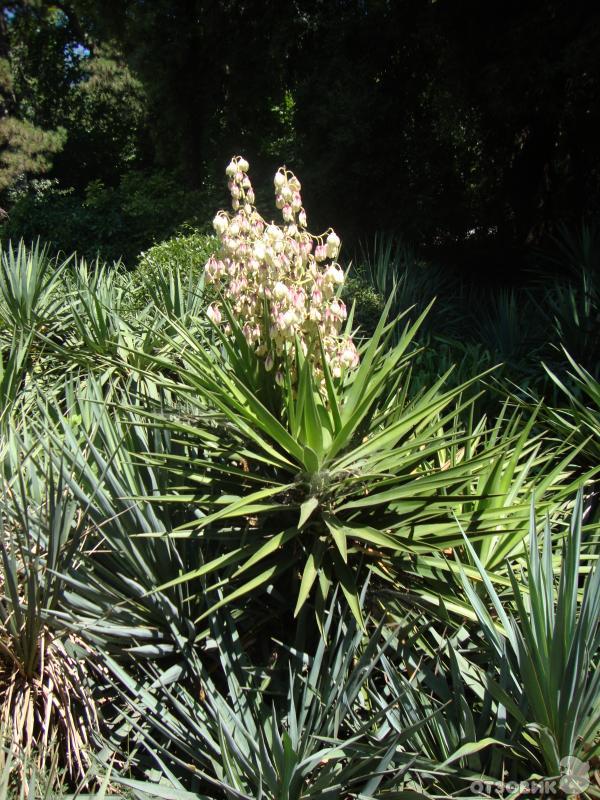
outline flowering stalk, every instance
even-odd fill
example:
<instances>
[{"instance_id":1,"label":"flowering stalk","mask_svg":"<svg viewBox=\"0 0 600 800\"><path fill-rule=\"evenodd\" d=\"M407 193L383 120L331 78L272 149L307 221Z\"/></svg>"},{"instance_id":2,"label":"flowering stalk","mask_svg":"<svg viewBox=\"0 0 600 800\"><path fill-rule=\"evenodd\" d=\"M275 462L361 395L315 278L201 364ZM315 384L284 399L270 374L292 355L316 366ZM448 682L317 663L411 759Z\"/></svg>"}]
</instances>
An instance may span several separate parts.
<instances>
[{"instance_id":1,"label":"flowering stalk","mask_svg":"<svg viewBox=\"0 0 600 800\"><path fill-rule=\"evenodd\" d=\"M293 382L296 377L296 341L312 367L318 384L324 386L323 357L327 362L332 375L336 379L359 364L359 356L351 338L340 333L342 325L347 316L346 306L337 294L345 279L344 272L336 262L340 247L340 239L331 228L321 236L310 235L300 193L301 185L294 174L282 167L274 177L275 203L283 218L283 224L267 223L254 207L255 197L248 174L249 163L241 157L234 157L226 169L234 214L219 211L212 222L221 246L205 265L206 282L217 285L239 323L247 342L264 361L265 370L274 372L276 383L283 384L283 373L287 363ZM206 312L215 325L223 324L223 315L218 304L213 302ZM224 330L228 334L231 328L225 321Z\"/></svg>"}]
</instances>

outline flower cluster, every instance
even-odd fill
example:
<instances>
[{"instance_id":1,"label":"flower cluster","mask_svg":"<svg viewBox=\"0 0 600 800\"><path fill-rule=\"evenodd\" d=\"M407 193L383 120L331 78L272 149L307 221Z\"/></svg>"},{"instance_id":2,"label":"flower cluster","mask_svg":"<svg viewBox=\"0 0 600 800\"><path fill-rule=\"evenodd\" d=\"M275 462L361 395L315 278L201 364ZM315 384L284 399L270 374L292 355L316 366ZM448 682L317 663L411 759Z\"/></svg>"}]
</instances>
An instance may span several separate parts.
<instances>
[{"instance_id":1,"label":"flower cluster","mask_svg":"<svg viewBox=\"0 0 600 800\"><path fill-rule=\"evenodd\" d=\"M254 193L248 174L249 163L241 157L234 157L226 169L234 213L219 212L212 222L220 243L220 250L205 263L206 282L218 285L240 324L247 342L264 361L266 370L275 370L275 381L282 383L285 362L295 376L296 339L319 381L323 382L323 354L334 377L340 378L344 371L357 367L359 356L351 338L339 333L347 314L345 305L338 295L345 275L336 261L340 247L340 239L331 229L321 236L310 235L300 192L300 182L290 171L280 167L274 178L275 202L283 217L283 224L267 223L256 210ZM217 303L208 307L208 316L216 324L224 323L226 332L230 330Z\"/></svg>"}]
</instances>

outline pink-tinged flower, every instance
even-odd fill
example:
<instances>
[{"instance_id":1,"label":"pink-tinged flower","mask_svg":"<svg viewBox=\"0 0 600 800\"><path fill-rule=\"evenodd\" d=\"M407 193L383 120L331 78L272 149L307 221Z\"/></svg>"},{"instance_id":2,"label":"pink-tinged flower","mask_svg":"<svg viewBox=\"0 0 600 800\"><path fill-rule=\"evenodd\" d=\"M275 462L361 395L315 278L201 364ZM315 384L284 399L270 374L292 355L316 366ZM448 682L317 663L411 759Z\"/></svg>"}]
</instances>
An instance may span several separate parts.
<instances>
[{"instance_id":1,"label":"pink-tinged flower","mask_svg":"<svg viewBox=\"0 0 600 800\"><path fill-rule=\"evenodd\" d=\"M318 245L315 249L315 253L314 253L316 261L319 262L326 260L327 256L327 248L323 245Z\"/></svg>"},{"instance_id":2,"label":"pink-tinged flower","mask_svg":"<svg viewBox=\"0 0 600 800\"><path fill-rule=\"evenodd\" d=\"M275 374L275 381L277 385L282 386L284 383L284 376L281 370L278 370Z\"/></svg>"},{"instance_id":3,"label":"pink-tinged flower","mask_svg":"<svg viewBox=\"0 0 600 800\"><path fill-rule=\"evenodd\" d=\"M217 325L221 323L222 317L219 307L212 303L207 309L207 315L210 321Z\"/></svg>"},{"instance_id":4,"label":"pink-tinged flower","mask_svg":"<svg viewBox=\"0 0 600 800\"><path fill-rule=\"evenodd\" d=\"M357 366L359 359L358 353L352 341L349 338L345 343L343 348L339 356L340 362L347 369Z\"/></svg>"},{"instance_id":5,"label":"pink-tinged flower","mask_svg":"<svg viewBox=\"0 0 600 800\"><path fill-rule=\"evenodd\" d=\"M339 379L340 378L342 374L342 370L340 365L336 363L332 366L331 371L333 378Z\"/></svg>"},{"instance_id":6,"label":"pink-tinged flower","mask_svg":"<svg viewBox=\"0 0 600 800\"><path fill-rule=\"evenodd\" d=\"M234 157L228 169L229 187L232 192L232 206L235 212L231 219L223 212L214 219L220 242L219 254L205 266L207 281L223 279L222 289L249 344L270 370L274 369L274 359L287 355L291 381L297 380L296 352L292 342L296 335L303 354L310 356L318 386L322 385L324 361L330 364L336 376L358 363L358 354L353 344L339 335L342 321L347 315L344 303L335 297L336 289L344 281L344 274L337 264L327 262L337 255L341 243L333 230L317 241L306 229L306 213L301 204L300 183L294 175L281 167L274 179L276 199L284 218L283 225L267 224L253 206L254 194L247 172L247 162L240 157ZM214 303L208 311L210 319L220 319L222 310ZM270 310L268 322L264 317L265 302ZM287 375L278 370L277 380L287 379ZM319 335L323 342L323 352L316 342Z\"/></svg>"},{"instance_id":7,"label":"pink-tinged flower","mask_svg":"<svg viewBox=\"0 0 600 800\"><path fill-rule=\"evenodd\" d=\"M301 291L293 292L292 297L292 301L295 308L299 309L303 309L305 305L306 300L306 296L303 290L299 290Z\"/></svg>"},{"instance_id":8,"label":"pink-tinged flower","mask_svg":"<svg viewBox=\"0 0 600 800\"><path fill-rule=\"evenodd\" d=\"M211 256L206 263L204 269L205 274L206 278L211 283L217 276L218 271L217 260L214 256Z\"/></svg>"},{"instance_id":9,"label":"pink-tinged flower","mask_svg":"<svg viewBox=\"0 0 600 800\"><path fill-rule=\"evenodd\" d=\"M303 238L299 244L299 248L302 255L306 257L311 253L313 246L311 239Z\"/></svg>"},{"instance_id":10,"label":"pink-tinged flower","mask_svg":"<svg viewBox=\"0 0 600 800\"><path fill-rule=\"evenodd\" d=\"M225 171L228 176L232 177L236 174L238 170L238 166L235 160L233 158L227 166Z\"/></svg>"}]
</instances>

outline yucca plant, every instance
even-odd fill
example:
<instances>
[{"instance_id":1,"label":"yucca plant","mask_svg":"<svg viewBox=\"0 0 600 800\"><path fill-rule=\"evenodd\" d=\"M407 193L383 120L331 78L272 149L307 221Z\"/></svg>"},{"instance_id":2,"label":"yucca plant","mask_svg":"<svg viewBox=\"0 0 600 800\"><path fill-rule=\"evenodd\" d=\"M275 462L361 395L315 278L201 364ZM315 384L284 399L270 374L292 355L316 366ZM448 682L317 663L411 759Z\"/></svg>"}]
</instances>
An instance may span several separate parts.
<instances>
[{"instance_id":1,"label":"yucca plant","mask_svg":"<svg viewBox=\"0 0 600 800\"><path fill-rule=\"evenodd\" d=\"M582 366L575 361L569 353L564 351L571 369L567 376L561 378L553 371L546 367L548 374L560 391L567 404L559 407L545 406L545 419L553 433L561 439L578 443L582 449L578 460L588 468L596 468L600 462L600 382Z\"/></svg>"},{"instance_id":2,"label":"yucca plant","mask_svg":"<svg viewBox=\"0 0 600 800\"><path fill-rule=\"evenodd\" d=\"M531 762L549 776L559 775L562 760L573 756L594 765L600 752L600 572L596 553L582 561L582 522L583 498L580 492L575 505L569 531L565 535L560 554L553 546L553 538L548 520L544 527L540 554L535 516L532 507L529 548L520 565L508 568L513 597L510 601L502 600L466 536L465 543L485 588L485 598L481 597L464 573L462 577L465 592L475 612L486 642L489 660L496 668L497 678L486 680L486 686L495 699L520 726L521 748L528 753Z\"/></svg>"},{"instance_id":3,"label":"yucca plant","mask_svg":"<svg viewBox=\"0 0 600 800\"><path fill-rule=\"evenodd\" d=\"M454 646L460 644L460 634L452 637L429 636L435 651L427 660L422 652L409 650L408 644L402 647L400 655L382 654L381 665L385 678L384 689L379 696L374 691L373 696L385 708L386 726L398 733L410 731L403 741L401 758L410 766L405 788L422 794L426 797L468 796L469 785L475 781L492 785L503 777L503 772L510 763L513 777L527 774L517 758L512 757L512 730L503 708L494 702L493 696L477 678L477 672L470 660Z\"/></svg>"},{"instance_id":4,"label":"yucca plant","mask_svg":"<svg viewBox=\"0 0 600 800\"><path fill-rule=\"evenodd\" d=\"M156 381L149 376L138 385L140 372L148 369L153 363L150 357L164 345L161 330L165 323L164 316L153 306L147 306L132 317L128 312L131 295L138 291L127 274L121 272L117 266L111 268L97 263L91 268L83 259L78 264L69 283L68 305L70 310L69 340L63 345L48 343L52 356L67 371L84 376L92 370L106 386L122 383L128 385L134 383L137 389L157 394Z\"/></svg>"},{"instance_id":5,"label":"yucca plant","mask_svg":"<svg viewBox=\"0 0 600 800\"><path fill-rule=\"evenodd\" d=\"M480 293L474 293L469 302L472 312L473 324L478 340L484 344L492 354L495 362L506 362L512 366L518 365L519 369L526 373L528 363L542 343L534 335L535 319L533 315L534 308L528 295L522 291L504 289L493 294L489 293L485 297Z\"/></svg>"},{"instance_id":6,"label":"yucca plant","mask_svg":"<svg viewBox=\"0 0 600 800\"><path fill-rule=\"evenodd\" d=\"M74 275L75 280L73 290L70 295L70 306L73 328L78 347L89 357L106 356L113 355L118 349L121 333L129 327L122 314L122 307L126 293L118 272L96 262L92 269L83 259L77 265Z\"/></svg>"},{"instance_id":7,"label":"yucca plant","mask_svg":"<svg viewBox=\"0 0 600 800\"><path fill-rule=\"evenodd\" d=\"M109 786L112 773L112 766L102 770L100 775L94 770L90 770L90 775L73 790L66 773L59 763L58 751L54 751L51 762L42 767L32 758L21 755L16 755L14 746L6 736L0 733L0 800L55 800L60 797L64 800L103 800L107 796L113 796L117 793L110 790ZM92 774L97 777L93 782L99 786L97 791L89 792L89 785L92 780ZM3 739L7 739L5 746L1 746Z\"/></svg>"},{"instance_id":8,"label":"yucca plant","mask_svg":"<svg viewBox=\"0 0 600 800\"><path fill-rule=\"evenodd\" d=\"M26 336L34 330L49 333L53 331L60 331L64 300L60 290L60 279L70 259L60 263L48 257L47 247L41 247L39 241L28 248L22 240L16 248L11 243L0 252L0 331L11 340L15 336Z\"/></svg>"},{"instance_id":9,"label":"yucca plant","mask_svg":"<svg viewBox=\"0 0 600 800\"><path fill-rule=\"evenodd\" d=\"M417 719L427 720L406 743L406 751L415 757L411 770L414 788L431 796L472 796L473 786L488 794L503 791L508 782L539 786L543 778L578 777L568 771L587 764L584 783L592 780L600 743L600 685L598 681L600 587L596 554L584 556L581 521L583 495L578 496L567 536L562 525L553 535L546 520L540 556L535 513L530 509L530 540L526 555L511 560L504 577L486 569L468 540L465 545L474 566L456 559L467 607L463 610L460 587L449 585L449 591L418 614L418 595L408 614L405 598L399 592L385 591L380 598L386 612L386 630L393 632L380 662L386 676L382 702L390 704L386 722L399 731ZM564 537L562 558L556 551Z\"/></svg>"},{"instance_id":10,"label":"yucca plant","mask_svg":"<svg viewBox=\"0 0 600 800\"><path fill-rule=\"evenodd\" d=\"M265 800L385 796L400 785L408 765L394 762L403 740L424 723L421 719L405 731L391 731L387 725L382 729L386 711L370 696L369 681L374 674L385 646L378 628L366 640L347 608L339 608L335 598L328 610L323 637L313 655L275 645L279 655L275 664L265 669L254 664L244 649L234 622L220 611L211 616L211 632L217 663L207 668L195 657L183 668L159 670L149 666L146 675L138 679L112 659L104 660L128 706L129 730L135 731L148 756L137 755L137 769L158 768L161 784L182 792L193 790L195 798L215 797ZM122 784L152 794L153 782L121 778Z\"/></svg>"},{"instance_id":11,"label":"yucca plant","mask_svg":"<svg viewBox=\"0 0 600 800\"><path fill-rule=\"evenodd\" d=\"M544 292L541 310L553 332L547 357L555 370L561 365L561 347L569 352L576 361L598 378L598 363L597 354L600 348L600 288L598 280L600 260L600 230L596 224L583 223L577 231L564 225L560 226L555 240L556 250L545 256L552 266L560 270L559 275ZM542 276L546 285L548 277Z\"/></svg>"},{"instance_id":12,"label":"yucca plant","mask_svg":"<svg viewBox=\"0 0 600 800\"><path fill-rule=\"evenodd\" d=\"M16 411L19 401L24 400L26 386L29 374L29 359L31 342L33 334L31 333L24 337L15 336L6 354L0 353L0 401L1 405L0 418L0 430Z\"/></svg>"},{"instance_id":13,"label":"yucca plant","mask_svg":"<svg viewBox=\"0 0 600 800\"><path fill-rule=\"evenodd\" d=\"M239 564L233 583L236 596L265 584L294 564L302 576L295 589L297 613L314 587L320 610L334 580L340 581L345 595L359 617L354 575L348 565L369 556L369 548L392 550L401 546L403 535L391 529L401 527L389 506L408 497L406 521L434 494L438 477L430 462L446 440L438 435L446 412L459 392L440 392L440 382L412 402L407 400L401 381L410 358L408 349L417 326L408 326L397 347L387 352L385 342L392 330L382 320L355 376L340 386L326 371L327 398L318 392L307 361L301 369L297 388L289 383L280 390L247 348L238 342L219 339L226 355L224 360L219 347L201 334L200 342L179 327L179 335L184 343L183 366L168 389L196 408L196 422L155 419L156 424L166 425L174 436L194 437L206 455L193 458L193 471L167 456L169 467L199 485L194 501L203 514L190 521L180 535L198 531L203 538L232 543L230 550L197 571L197 577L225 564ZM412 537L407 525L404 541ZM382 494L368 496L377 487ZM446 476L449 485L455 473Z\"/></svg>"},{"instance_id":14,"label":"yucca plant","mask_svg":"<svg viewBox=\"0 0 600 800\"><path fill-rule=\"evenodd\" d=\"M449 302L448 298L454 295L454 284L451 277L437 265L427 263L420 259L412 246L397 236L379 233L375 236L371 247L363 247L360 260L356 272L386 300L392 298L391 312L394 319L410 308L415 308L419 314L429 307L433 299L440 296L440 304L436 303L423 322L422 333L442 333L446 335L455 328L460 318L460 312L455 303Z\"/></svg>"},{"instance_id":15,"label":"yucca plant","mask_svg":"<svg viewBox=\"0 0 600 800\"><path fill-rule=\"evenodd\" d=\"M85 519L78 511L60 476L55 477L51 468L41 474L35 460L26 454L17 460L17 472L3 482L0 508L0 721L4 730L10 731L16 756L35 757L41 765L47 763L56 748L69 774L83 776L89 763L89 731L98 726L96 710L90 694L79 644L57 624L52 612L59 606L65 585L61 577L74 557L79 540L84 535Z\"/></svg>"},{"instance_id":16,"label":"yucca plant","mask_svg":"<svg viewBox=\"0 0 600 800\"><path fill-rule=\"evenodd\" d=\"M88 376L84 389L69 390L64 411L56 405L45 407L38 425L50 442L49 453L53 469L65 483L85 514L91 532L76 561L63 576L65 582L64 601L55 615L94 646L101 645L117 653L154 657L170 656L176 650L192 646L201 631L194 622L206 608L202 591L193 583L161 591L156 588L197 565L201 557L196 543L169 537L181 515L176 506L166 507L151 501L167 493L166 474L157 463L165 450L176 456L178 448L170 445L168 432L158 427L149 427L136 411L133 397L122 392L106 396L105 388L92 376ZM123 405L132 404L129 409L117 408L115 398Z\"/></svg>"},{"instance_id":17,"label":"yucca plant","mask_svg":"<svg viewBox=\"0 0 600 800\"><path fill-rule=\"evenodd\" d=\"M176 267L168 272L159 269L155 276L154 287L154 302L157 308L169 318L179 319L183 324L193 322L197 324L204 319L204 313L206 306L204 280L191 272L186 276Z\"/></svg>"},{"instance_id":18,"label":"yucca plant","mask_svg":"<svg viewBox=\"0 0 600 800\"><path fill-rule=\"evenodd\" d=\"M175 529L171 536L197 538L220 549L216 557L160 588L171 586L227 568L225 596L216 606L283 581L298 613L310 597L320 622L329 590L338 583L359 620L356 572L362 564L385 563L399 553L418 555L461 545L462 538L452 512L461 503L461 521L476 539L509 534L523 538L529 509L519 498L534 472L545 468L543 456L517 428L503 436L499 432L478 449L473 432L465 431L459 419L472 400L463 398L469 384L443 391L444 375L427 389L411 396L409 374L414 352L410 347L421 320L407 325L397 344L389 348L389 339L398 322L386 323L384 314L371 341L363 346L361 367L343 380L334 380L326 367L324 393L317 388L309 365L298 351L299 374L295 385L289 374L279 387L249 347L232 317L232 340L217 331L215 342L200 331L194 336L178 325L178 336L182 344L181 365L171 366L175 380L164 383L173 397L181 397L194 411L191 417L146 414L151 423L169 430L171 439L195 443L195 450L174 457L165 451L162 459L195 507L195 517ZM568 454L544 475L544 489L561 483L567 475ZM159 502L182 504L181 493L173 493ZM157 358L157 369L167 370L167 362Z\"/></svg>"}]
</instances>

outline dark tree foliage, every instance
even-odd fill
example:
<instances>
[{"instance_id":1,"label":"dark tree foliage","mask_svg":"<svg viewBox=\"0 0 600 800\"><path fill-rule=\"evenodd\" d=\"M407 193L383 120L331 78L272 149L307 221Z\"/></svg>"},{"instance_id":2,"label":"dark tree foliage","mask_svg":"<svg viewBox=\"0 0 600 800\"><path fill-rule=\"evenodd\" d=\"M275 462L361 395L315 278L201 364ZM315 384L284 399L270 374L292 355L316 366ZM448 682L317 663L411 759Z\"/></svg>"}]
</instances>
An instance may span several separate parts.
<instances>
[{"instance_id":1,"label":"dark tree foliage","mask_svg":"<svg viewBox=\"0 0 600 800\"><path fill-rule=\"evenodd\" d=\"M263 197L275 167L284 162L302 177L313 226L334 224L348 244L379 230L398 230L416 242L446 249L490 241L495 249L538 242L558 224L594 213L600 194L600 6L581 0L488 0L298 0L294 2L233 0L209 3L204 0L70 0L54 6L63 14L63 26L51 31L20 26L33 123L51 131L63 120L68 141L55 161L54 176L81 192L92 179L115 185L128 170L168 171L190 190L200 189L209 200L204 216L222 200L222 169L232 154L242 152L250 161ZM40 55L57 51L48 42L61 36L72 61ZM30 20L41 14L24 1ZM84 57L67 42L85 44Z\"/></svg>"}]
</instances>

